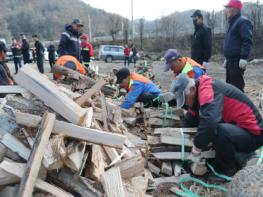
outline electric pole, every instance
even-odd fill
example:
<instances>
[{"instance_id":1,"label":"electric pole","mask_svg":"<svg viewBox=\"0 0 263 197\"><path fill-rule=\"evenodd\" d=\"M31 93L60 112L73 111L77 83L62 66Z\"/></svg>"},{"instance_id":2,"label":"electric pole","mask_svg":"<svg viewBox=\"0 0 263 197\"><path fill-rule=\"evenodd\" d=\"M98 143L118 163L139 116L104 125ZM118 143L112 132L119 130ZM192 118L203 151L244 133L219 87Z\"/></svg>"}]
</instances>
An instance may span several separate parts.
<instances>
[{"instance_id":1,"label":"electric pole","mask_svg":"<svg viewBox=\"0 0 263 197\"><path fill-rule=\"evenodd\" d=\"M131 16L132 30L132 41L134 45L134 24L133 11L133 0L131 0Z\"/></svg>"}]
</instances>

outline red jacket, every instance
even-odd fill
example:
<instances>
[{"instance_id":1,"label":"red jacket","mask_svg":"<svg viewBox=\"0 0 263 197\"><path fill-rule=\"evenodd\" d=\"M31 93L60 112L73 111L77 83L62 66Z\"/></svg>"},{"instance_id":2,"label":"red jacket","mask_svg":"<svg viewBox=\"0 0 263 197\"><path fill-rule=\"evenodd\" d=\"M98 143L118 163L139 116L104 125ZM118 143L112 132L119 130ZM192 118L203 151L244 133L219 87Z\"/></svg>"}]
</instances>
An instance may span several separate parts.
<instances>
[{"instance_id":1,"label":"red jacket","mask_svg":"<svg viewBox=\"0 0 263 197\"><path fill-rule=\"evenodd\" d=\"M124 49L124 53L125 57L129 57L130 55L130 53L131 49L127 47L127 48Z\"/></svg>"},{"instance_id":2,"label":"red jacket","mask_svg":"<svg viewBox=\"0 0 263 197\"><path fill-rule=\"evenodd\" d=\"M90 58L91 57L94 56L94 51L92 46L88 41L88 36L86 34L82 34L82 36L80 38L84 39L85 41L80 44L81 49L85 48L88 49L89 53Z\"/></svg>"}]
</instances>

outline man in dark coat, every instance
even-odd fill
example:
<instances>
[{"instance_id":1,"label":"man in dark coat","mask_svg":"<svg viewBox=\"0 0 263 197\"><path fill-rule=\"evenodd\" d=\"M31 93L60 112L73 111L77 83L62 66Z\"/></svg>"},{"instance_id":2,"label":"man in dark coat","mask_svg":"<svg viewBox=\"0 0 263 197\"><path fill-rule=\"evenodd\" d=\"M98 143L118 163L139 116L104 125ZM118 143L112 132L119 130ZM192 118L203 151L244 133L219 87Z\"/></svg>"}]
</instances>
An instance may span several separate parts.
<instances>
[{"instance_id":1,"label":"man in dark coat","mask_svg":"<svg viewBox=\"0 0 263 197\"><path fill-rule=\"evenodd\" d=\"M24 64L26 64L30 63L30 55L29 53L30 47L25 35L24 34L20 34L20 35L22 42L21 50L22 52Z\"/></svg>"},{"instance_id":2,"label":"man in dark coat","mask_svg":"<svg viewBox=\"0 0 263 197\"><path fill-rule=\"evenodd\" d=\"M251 22L246 18L241 15L242 3L238 0L232 0L225 6L227 9L227 14L229 26L227 30L225 35L224 46L224 52L225 60L224 65L226 69L226 82L232 84L238 88L242 91L244 91L245 84L243 76L246 68L247 62L251 49L253 42L252 43L253 30L253 26Z\"/></svg>"},{"instance_id":3,"label":"man in dark coat","mask_svg":"<svg viewBox=\"0 0 263 197\"><path fill-rule=\"evenodd\" d=\"M191 58L201 65L206 66L211 56L212 39L211 30L211 29L206 26L203 22L203 16L200 10L196 10L191 17L192 17L195 30L192 40L191 53Z\"/></svg>"},{"instance_id":4,"label":"man in dark coat","mask_svg":"<svg viewBox=\"0 0 263 197\"><path fill-rule=\"evenodd\" d=\"M14 64L15 66L15 74L19 73L18 72L18 69L22 67L21 60L21 46L19 42L17 42L17 41L14 37L12 40L11 50L12 50Z\"/></svg>"},{"instance_id":5,"label":"man in dark coat","mask_svg":"<svg viewBox=\"0 0 263 197\"><path fill-rule=\"evenodd\" d=\"M79 61L81 61L80 46L80 41L79 37L81 36L81 29L83 26L83 25L80 20L81 19L74 19L71 25L67 25L65 26L65 30L61 35L60 42L58 48L58 53L59 57L65 55L69 55L73 56Z\"/></svg>"},{"instance_id":6,"label":"man in dark coat","mask_svg":"<svg viewBox=\"0 0 263 197\"><path fill-rule=\"evenodd\" d=\"M55 64L56 58L56 49L54 45L52 44L51 43L47 49L48 53L48 57L51 70L54 64Z\"/></svg>"},{"instance_id":7,"label":"man in dark coat","mask_svg":"<svg viewBox=\"0 0 263 197\"><path fill-rule=\"evenodd\" d=\"M33 38L35 42L36 56L37 66L40 73L44 73L44 54L45 50L44 46L39 40L37 35L34 35Z\"/></svg>"}]
</instances>

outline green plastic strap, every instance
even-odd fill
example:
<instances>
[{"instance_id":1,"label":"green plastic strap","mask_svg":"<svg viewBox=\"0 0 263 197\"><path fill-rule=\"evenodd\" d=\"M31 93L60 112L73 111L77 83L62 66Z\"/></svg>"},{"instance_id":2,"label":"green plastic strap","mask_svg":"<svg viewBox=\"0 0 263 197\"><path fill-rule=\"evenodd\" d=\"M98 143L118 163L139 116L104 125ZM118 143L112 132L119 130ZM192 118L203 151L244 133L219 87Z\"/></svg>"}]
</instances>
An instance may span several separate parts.
<instances>
[{"instance_id":1,"label":"green plastic strap","mask_svg":"<svg viewBox=\"0 0 263 197\"><path fill-rule=\"evenodd\" d=\"M162 126L163 128L166 127L166 122L169 108L169 104L168 103L164 103L165 109L163 116L163 125Z\"/></svg>"},{"instance_id":2,"label":"green plastic strap","mask_svg":"<svg viewBox=\"0 0 263 197\"><path fill-rule=\"evenodd\" d=\"M179 190L180 191L176 191L176 195L177 194L181 196L192 197L200 197L200 196L191 191L184 186L183 183L190 181L195 182L202 185L203 186L207 188L212 188L225 192L227 192L227 189L224 187L212 184L209 184L204 182L200 180L189 176L190 177L186 177L180 180L179 185L182 188L183 192Z\"/></svg>"},{"instance_id":3,"label":"green plastic strap","mask_svg":"<svg viewBox=\"0 0 263 197\"><path fill-rule=\"evenodd\" d=\"M258 160L256 165L260 165L262 163L263 157L263 145L261 148L261 152Z\"/></svg>"},{"instance_id":4,"label":"green plastic strap","mask_svg":"<svg viewBox=\"0 0 263 197\"><path fill-rule=\"evenodd\" d=\"M181 138L181 159L183 163L185 159L185 147L184 136L184 132L182 128L180 128Z\"/></svg>"},{"instance_id":5,"label":"green plastic strap","mask_svg":"<svg viewBox=\"0 0 263 197\"><path fill-rule=\"evenodd\" d=\"M212 167L214 166L211 166L208 162L207 164L208 166L214 174L220 178L224 179L228 181L232 181L232 177L227 176L219 173L215 171L216 170Z\"/></svg>"}]
</instances>

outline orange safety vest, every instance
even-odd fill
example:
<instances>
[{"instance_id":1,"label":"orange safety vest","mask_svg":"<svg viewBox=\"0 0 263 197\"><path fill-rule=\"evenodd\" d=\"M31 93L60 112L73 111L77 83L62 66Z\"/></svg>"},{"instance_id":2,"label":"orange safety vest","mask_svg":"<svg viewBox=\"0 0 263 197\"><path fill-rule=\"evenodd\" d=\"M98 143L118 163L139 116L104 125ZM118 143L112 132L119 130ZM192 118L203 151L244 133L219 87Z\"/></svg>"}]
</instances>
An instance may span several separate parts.
<instances>
[{"instance_id":1,"label":"orange safety vest","mask_svg":"<svg viewBox=\"0 0 263 197\"><path fill-rule=\"evenodd\" d=\"M130 73L130 81L129 86L128 88L130 92L132 90L132 86L134 81L139 81L146 84L149 84L151 81L147 78L143 76L136 73L132 73L131 75Z\"/></svg>"},{"instance_id":2,"label":"orange safety vest","mask_svg":"<svg viewBox=\"0 0 263 197\"><path fill-rule=\"evenodd\" d=\"M74 57L70 55L64 55L60 57L59 57L57 61L56 60L56 64L63 66L69 61L71 61L75 63L77 71L81 74L85 75L86 73L86 71L83 65ZM55 79L61 78L61 75L59 74L54 74Z\"/></svg>"},{"instance_id":3,"label":"orange safety vest","mask_svg":"<svg viewBox=\"0 0 263 197\"><path fill-rule=\"evenodd\" d=\"M198 63L192 59L187 57L183 57L182 60L183 65L184 63L184 67L181 73L183 73L187 74L190 78L194 79L195 74L194 73L193 67L196 66L205 71L206 70L205 67ZM174 73L176 77L179 73Z\"/></svg>"}]
</instances>

